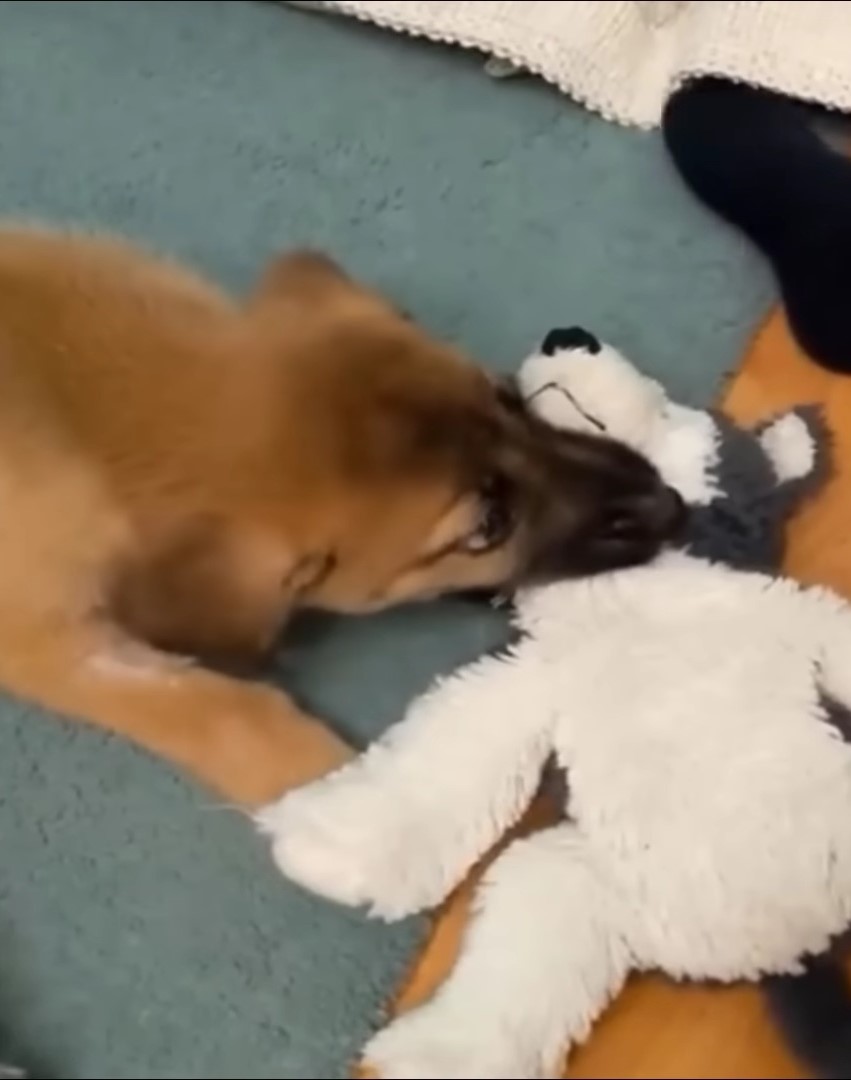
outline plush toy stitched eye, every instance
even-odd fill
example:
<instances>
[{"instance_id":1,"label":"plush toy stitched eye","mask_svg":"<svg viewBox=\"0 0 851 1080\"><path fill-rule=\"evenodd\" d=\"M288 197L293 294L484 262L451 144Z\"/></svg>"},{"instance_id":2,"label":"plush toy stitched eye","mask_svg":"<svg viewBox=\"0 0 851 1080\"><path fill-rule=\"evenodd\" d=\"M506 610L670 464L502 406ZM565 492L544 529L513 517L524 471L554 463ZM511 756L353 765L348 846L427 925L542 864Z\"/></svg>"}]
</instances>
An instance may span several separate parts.
<instances>
[{"instance_id":1,"label":"plush toy stitched eye","mask_svg":"<svg viewBox=\"0 0 851 1080\"><path fill-rule=\"evenodd\" d=\"M577 413L592 427L601 434L607 434L607 429L605 424L586 410L573 393L566 387L556 382L551 382L542 386L527 399L526 404L531 405L544 394L551 392L560 393L570 404Z\"/></svg>"},{"instance_id":2,"label":"plush toy stitched eye","mask_svg":"<svg viewBox=\"0 0 851 1080\"><path fill-rule=\"evenodd\" d=\"M562 393L566 396L577 411L587 422L601 434L605 434L607 429L605 424L585 409L580 401L566 387L559 387Z\"/></svg>"}]
</instances>

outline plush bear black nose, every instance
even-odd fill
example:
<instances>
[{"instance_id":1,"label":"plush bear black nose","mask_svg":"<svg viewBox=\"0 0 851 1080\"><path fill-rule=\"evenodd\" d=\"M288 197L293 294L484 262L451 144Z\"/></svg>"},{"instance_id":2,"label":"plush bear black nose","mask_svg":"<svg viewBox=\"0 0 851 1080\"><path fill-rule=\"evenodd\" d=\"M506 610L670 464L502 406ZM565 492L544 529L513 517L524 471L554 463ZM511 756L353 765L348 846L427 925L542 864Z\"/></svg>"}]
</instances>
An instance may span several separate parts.
<instances>
[{"instance_id":1,"label":"plush bear black nose","mask_svg":"<svg viewBox=\"0 0 851 1080\"><path fill-rule=\"evenodd\" d=\"M553 356L563 351L585 351L593 355L598 355L602 350L602 343L589 332L580 327L558 328L549 332L542 346L543 353L548 356Z\"/></svg>"}]
</instances>

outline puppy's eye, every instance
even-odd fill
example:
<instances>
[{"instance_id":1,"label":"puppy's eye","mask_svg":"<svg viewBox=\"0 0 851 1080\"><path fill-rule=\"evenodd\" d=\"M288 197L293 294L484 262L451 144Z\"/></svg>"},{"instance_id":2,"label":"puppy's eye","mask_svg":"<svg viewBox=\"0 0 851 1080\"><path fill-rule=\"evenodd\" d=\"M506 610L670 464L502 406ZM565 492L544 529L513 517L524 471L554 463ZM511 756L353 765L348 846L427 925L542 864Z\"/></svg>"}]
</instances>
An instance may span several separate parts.
<instances>
[{"instance_id":1,"label":"puppy's eye","mask_svg":"<svg viewBox=\"0 0 851 1080\"><path fill-rule=\"evenodd\" d=\"M501 546L509 537L513 528L513 516L505 483L499 478L493 478L484 485L479 494L480 515L477 526L462 542L462 547L470 554L476 555L485 554Z\"/></svg>"}]
</instances>

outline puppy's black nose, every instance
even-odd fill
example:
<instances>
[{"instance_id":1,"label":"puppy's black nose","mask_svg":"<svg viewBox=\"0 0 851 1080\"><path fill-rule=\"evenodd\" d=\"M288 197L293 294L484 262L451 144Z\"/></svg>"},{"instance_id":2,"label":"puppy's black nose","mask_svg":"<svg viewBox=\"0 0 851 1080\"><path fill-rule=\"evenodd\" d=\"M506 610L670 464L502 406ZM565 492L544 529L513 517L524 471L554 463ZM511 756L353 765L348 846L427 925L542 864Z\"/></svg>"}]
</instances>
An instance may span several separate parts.
<instances>
[{"instance_id":1,"label":"puppy's black nose","mask_svg":"<svg viewBox=\"0 0 851 1080\"><path fill-rule=\"evenodd\" d=\"M602 343L589 332L580 327L553 329L546 337L542 347L543 353L548 356L553 356L562 351L585 351L593 355L598 355L602 350Z\"/></svg>"}]
</instances>

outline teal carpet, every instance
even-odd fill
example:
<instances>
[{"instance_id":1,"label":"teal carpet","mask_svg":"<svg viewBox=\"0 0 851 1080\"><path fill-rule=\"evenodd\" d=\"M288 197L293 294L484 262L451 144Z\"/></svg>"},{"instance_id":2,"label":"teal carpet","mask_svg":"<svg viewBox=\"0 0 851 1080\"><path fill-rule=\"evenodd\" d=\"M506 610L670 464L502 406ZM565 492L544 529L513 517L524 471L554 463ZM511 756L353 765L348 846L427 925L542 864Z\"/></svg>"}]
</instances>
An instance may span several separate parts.
<instances>
[{"instance_id":1,"label":"teal carpet","mask_svg":"<svg viewBox=\"0 0 851 1080\"><path fill-rule=\"evenodd\" d=\"M333 249L355 270L389 290L430 324L505 370L551 325L576 320L614 338L691 399L708 400L770 294L764 274L739 244L693 205L670 173L657 138L609 128L533 82L490 83L477 60L264 3L0 0L0 212L114 226L194 260L235 288L245 285L264 258L281 246L306 241ZM247 823L132 750L5 701L0 704L0 1027L12 1049L53 1078L337 1078L363 1040L415 939L416 928L378 928L308 899L277 879ZM281 655L280 670L305 698L361 741L383 729L430 676L496 642L503 630L496 618L458 605L351 625L313 625Z\"/></svg>"}]
</instances>

